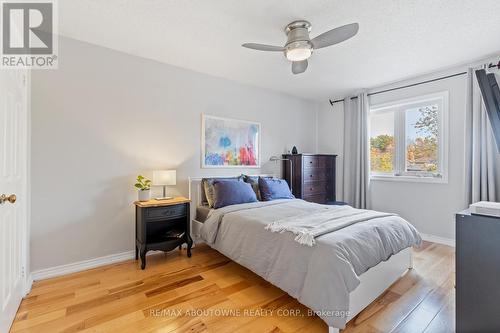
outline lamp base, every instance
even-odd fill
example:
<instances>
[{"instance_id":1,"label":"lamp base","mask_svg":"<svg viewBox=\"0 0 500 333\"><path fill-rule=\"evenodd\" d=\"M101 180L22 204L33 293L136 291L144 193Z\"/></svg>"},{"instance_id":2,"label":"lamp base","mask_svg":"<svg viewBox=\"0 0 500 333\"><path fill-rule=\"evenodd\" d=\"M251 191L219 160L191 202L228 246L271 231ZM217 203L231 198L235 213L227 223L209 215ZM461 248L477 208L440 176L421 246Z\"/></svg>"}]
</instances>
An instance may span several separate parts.
<instances>
[{"instance_id":1,"label":"lamp base","mask_svg":"<svg viewBox=\"0 0 500 333\"><path fill-rule=\"evenodd\" d=\"M168 196L170 197L159 197L154 199L159 201L163 200L170 200L174 198L172 197Z\"/></svg>"}]
</instances>

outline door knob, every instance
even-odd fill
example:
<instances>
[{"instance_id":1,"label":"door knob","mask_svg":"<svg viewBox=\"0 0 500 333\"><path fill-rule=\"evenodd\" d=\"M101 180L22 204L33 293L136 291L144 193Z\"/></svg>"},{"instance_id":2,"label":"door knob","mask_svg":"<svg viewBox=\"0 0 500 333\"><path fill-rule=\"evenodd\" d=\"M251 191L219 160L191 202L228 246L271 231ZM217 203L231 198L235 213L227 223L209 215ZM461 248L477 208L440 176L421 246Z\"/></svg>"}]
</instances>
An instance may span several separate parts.
<instances>
[{"instance_id":1,"label":"door knob","mask_svg":"<svg viewBox=\"0 0 500 333\"><path fill-rule=\"evenodd\" d=\"M12 194L8 196L4 194L0 195L0 204L6 203L4 202L7 201L13 204L14 203L16 202L17 198L15 194Z\"/></svg>"}]
</instances>

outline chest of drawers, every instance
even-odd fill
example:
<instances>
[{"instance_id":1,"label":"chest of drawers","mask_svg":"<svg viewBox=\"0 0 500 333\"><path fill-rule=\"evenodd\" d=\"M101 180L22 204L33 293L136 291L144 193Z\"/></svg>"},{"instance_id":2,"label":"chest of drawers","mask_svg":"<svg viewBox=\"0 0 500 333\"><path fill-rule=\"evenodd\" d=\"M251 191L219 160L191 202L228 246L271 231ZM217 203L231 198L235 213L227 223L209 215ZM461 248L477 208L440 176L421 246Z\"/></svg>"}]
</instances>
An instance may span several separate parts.
<instances>
[{"instance_id":1,"label":"chest of drawers","mask_svg":"<svg viewBox=\"0 0 500 333\"><path fill-rule=\"evenodd\" d=\"M332 202L336 200L335 184L336 182L335 176L336 170L336 155L320 154L283 154L282 170L283 178L287 180L288 184L291 185L292 191L296 198L303 199L310 202L323 203Z\"/></svg>"}]
</instances>

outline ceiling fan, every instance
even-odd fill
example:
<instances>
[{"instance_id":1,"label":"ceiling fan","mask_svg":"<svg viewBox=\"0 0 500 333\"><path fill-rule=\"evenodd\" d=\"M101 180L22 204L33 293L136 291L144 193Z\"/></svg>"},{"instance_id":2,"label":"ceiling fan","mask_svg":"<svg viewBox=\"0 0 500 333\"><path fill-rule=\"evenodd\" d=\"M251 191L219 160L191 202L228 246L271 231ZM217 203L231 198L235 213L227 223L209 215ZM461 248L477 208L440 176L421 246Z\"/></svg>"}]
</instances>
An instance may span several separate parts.
<instances>
[{"instance_id":1,"label":"ceiling fan","mask_svg":"<svg viewBox=\"0 0 500 333\"><path fill-rule=\"evenodd\" d=\"M284 52L285 57L292 62L292 73L297 74L304 73L308 66L308 59L312 54L313 50L330 46L344 41L356 35L359 29L359 23L348 24L328 31L310 40L309 34L311 30L311 23L304 20L297 20L287 25L284 32L287 36L287 43L282 47L262 44L250 43L241 44L243 47L263 51L275 51Z\"/></svg>"}]
</instances>

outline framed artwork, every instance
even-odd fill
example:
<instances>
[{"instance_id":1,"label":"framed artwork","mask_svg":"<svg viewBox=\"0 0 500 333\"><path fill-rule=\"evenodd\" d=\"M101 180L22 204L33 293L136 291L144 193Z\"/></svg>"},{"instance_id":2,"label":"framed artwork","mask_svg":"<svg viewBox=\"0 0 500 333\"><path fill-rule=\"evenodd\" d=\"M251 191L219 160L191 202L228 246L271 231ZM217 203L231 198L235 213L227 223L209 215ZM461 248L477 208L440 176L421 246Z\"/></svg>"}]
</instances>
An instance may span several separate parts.
<instances>
[{"instance_id":1,"label":"framed artwork","mask_svg":"<svg viewBox=\"0 0 500 333\"><path fill-rule=\"evenodd\" d=\"M202 153L201 160L203 168L260 168L260 163L261 127L260 123L212 116L202 114Z\"/></svg>"}]
</instances>

